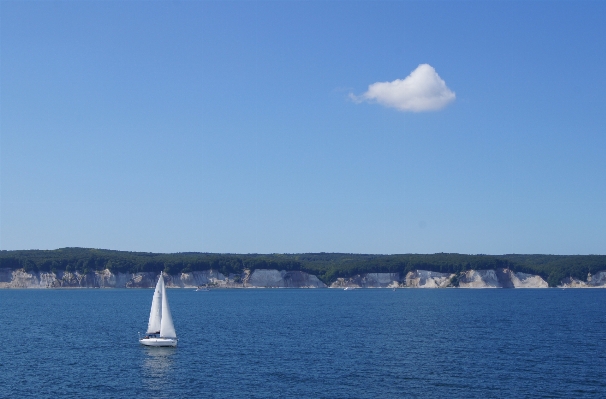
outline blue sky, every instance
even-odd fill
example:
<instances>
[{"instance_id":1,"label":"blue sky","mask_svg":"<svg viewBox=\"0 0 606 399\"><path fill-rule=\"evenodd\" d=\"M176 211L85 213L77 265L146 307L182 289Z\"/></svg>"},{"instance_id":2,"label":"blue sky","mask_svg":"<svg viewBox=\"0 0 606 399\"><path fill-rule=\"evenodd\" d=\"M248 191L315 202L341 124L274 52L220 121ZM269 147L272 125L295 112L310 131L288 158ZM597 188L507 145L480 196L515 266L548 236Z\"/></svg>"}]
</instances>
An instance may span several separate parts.
<instances>
[{"instance_id":1,"label":"blue sky","mask_svg":"<svg viewBox=\"0 0 606 399\"><path fill-rule=\"evenodd\" d=\"M193 251L251 253L334 252L373 253L511 253L606 254L606 2L14 2L2 1L0 8L0 128L0 249L50 249L72 246L159 252ZM421 64L429 64L455 98L433 110L416 112L392 107L369 94L369 85L406 79Z\"/></svg>"}]
</instances>

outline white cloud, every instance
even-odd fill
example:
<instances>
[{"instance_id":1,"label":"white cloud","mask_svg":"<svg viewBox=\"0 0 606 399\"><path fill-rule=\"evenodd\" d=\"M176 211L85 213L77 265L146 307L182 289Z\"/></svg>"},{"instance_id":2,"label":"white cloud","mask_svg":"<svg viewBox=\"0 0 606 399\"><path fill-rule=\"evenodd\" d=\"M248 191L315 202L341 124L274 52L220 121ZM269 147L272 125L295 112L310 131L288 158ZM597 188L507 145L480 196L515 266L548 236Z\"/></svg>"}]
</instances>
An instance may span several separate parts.
<instances>
[{"instance_id":1,"label":"white cloud","mask_svg":"<svg viewBox=\"0 0 606 399\"><path fill-rule=\"evenodd\" d=\"M359 103L364 101L371 102L376 102L387 107L395 108L401 111L408 111L417 112L438 110L455 100L455 93L451 91L437 73L433 67L428 64L421 64L408 76L404 79L397 79L391 82L379 82L369 85L368 91L359 96L356 96L350 93L350 98Z\"/></svg>"}]
</instances>

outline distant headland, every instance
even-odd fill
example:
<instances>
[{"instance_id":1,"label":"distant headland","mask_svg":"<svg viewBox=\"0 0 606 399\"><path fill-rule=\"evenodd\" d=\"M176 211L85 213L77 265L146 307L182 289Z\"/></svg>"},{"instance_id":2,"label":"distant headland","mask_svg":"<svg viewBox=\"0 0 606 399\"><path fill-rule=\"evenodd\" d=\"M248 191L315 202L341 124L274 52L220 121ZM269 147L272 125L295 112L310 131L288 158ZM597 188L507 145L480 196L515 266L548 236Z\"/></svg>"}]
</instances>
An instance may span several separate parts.
<instances>
[{"instance_id":1,"label":"distant headland","mask_svg":"<svg viewBox=\"0 0 606 399\"><path fill-rule=\"evenodd\" d=\"M213 287L218 288L456 288L541 288L554 287L577 288L606 288L606 255L471 255L447 253L427 254L374 255L333 253L269 254L225 254L188 252L171 254L134 252L81 248L64 248L53 250L32 250L0 251L0 288L152 288L160 272L164 273L168 287L177 288Z\"/></svg>"}]
</instances>

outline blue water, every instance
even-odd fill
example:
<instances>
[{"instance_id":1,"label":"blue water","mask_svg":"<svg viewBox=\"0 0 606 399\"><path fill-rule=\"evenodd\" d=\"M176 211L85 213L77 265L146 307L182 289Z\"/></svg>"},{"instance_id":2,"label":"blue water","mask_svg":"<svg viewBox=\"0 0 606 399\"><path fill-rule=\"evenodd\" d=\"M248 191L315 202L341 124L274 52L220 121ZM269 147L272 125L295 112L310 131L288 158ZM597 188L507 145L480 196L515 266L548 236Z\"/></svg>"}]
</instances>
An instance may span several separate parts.
<instances>
[{"instance_id":1,"label":"blue water","mask_svg":"<svg viewBox=\"0 0 606 399\"><path fill-rule=\"evenodd\" d=\"M397 397L448 398L495 397L606 398L606 290L467 290L459 289L431 290L406 289L396 290L216 290L204 293L191 290L168 290L168 295L179 340L178 348L145 348L137 342L137 331L145 331L153 290L0 290L0 325L3 337L0 352L0 397L192 398L257 398L276 397L329 398L393 398Z\"/></svg>"}]
</instances>

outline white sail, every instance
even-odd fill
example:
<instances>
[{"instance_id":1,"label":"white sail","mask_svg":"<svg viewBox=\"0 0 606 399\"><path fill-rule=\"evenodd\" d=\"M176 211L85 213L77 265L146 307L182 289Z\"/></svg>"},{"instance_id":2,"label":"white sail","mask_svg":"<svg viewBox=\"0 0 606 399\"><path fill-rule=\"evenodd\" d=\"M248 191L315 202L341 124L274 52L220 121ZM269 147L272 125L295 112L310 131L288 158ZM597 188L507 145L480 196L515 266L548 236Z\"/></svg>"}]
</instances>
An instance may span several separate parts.
<instances>
[{"instance_id":1,"label":"white sail","mask_svg":"<svg viewBox=\"0 0 606 399\"><path fill-rule=\"evenodd\" d=\"M173 322L172 317L168 303L165 286L166 285L162 284L162 308L161 313L162 313L160 329L160 336L166 338L176 338L176 333Z\"/></svg>"},{"instance_id":2,"label":"white sail","mask_svg":"<svg viewBox=\"0 0 606 399\"><path fill-rule=\"evenodd\" d=\"M149 320L148 325L147 334L152 334L157 333L161 330L162 308L162 297L164 286L164 282L161 274L157 283L153 297Z\"/></svg>"}]
</instances>

